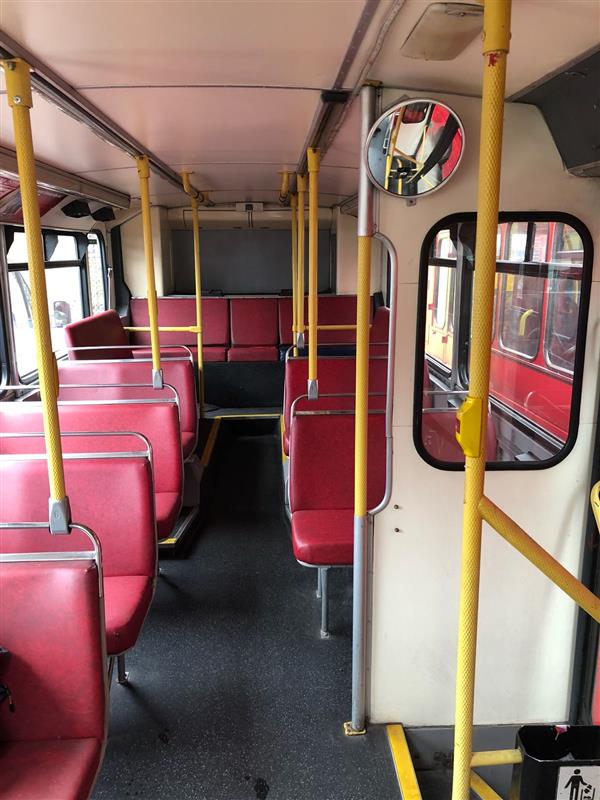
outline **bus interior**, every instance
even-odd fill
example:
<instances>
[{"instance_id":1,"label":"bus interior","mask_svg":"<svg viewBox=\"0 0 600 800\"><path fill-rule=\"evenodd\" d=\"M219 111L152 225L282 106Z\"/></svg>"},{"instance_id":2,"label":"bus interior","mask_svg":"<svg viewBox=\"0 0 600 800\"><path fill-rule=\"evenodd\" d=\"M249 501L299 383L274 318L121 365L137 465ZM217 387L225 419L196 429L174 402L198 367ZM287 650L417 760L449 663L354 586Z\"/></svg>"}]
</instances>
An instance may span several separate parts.
<instances>
[{"instance_id":1,"label":"bus interior","mask_svg":"<svg viewBox=\"0 0 600 800\"><path fill-rule=\"evenodd\" d=\"M0 0L0 797L4 800L472 800L592 800L600 797L600 436L599 427L600 299L597 251L600 247L600 2L596 0L126 0Z\"/></svg>"}]
</instances>

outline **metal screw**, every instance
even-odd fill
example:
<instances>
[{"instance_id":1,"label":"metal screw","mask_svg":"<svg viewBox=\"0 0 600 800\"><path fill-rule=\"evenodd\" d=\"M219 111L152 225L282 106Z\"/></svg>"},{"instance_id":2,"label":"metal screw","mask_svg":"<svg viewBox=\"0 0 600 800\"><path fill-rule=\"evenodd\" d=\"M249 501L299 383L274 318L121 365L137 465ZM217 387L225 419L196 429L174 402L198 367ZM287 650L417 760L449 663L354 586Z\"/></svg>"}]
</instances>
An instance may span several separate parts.
<instances>
[{"instance_id":1,"label":"metal screw","mask_svg":"<svg viewBox=\"0 0 600 800\"><path fill-rule=\"evenodd\" d=\"M14 96L13 98L13 102L18 105L19 104L21 103L21 97L19 96Z\"/></svg>"},{"instance_id":2,"label":"metal screw","mask_svg":"<svg viewBox=\"0 0 600 800\"><path fill-rule=\"evenodd\" d=\"M399 510L400 508L401 507L397 504L395 504L394 507L395 510Z\"/></svg>"},{"instance_id":3,"label":"metal screw","mask_svg":"<svg viewBox=\"0 0 600 800\"><path fill-rule=\"evenodd\" d=\"M401 530L400 529L396 527L395 529L394 527L394 532L397 533L401 532Z\"/></svg>"},{"instance_id":4,"label":"metal screw","mask_svg":"<svg viewBox=\"0 0 600 800\"><path fill-rule=\"evenodd\" d=\"M15 67L15 66L14 62L10 61L7 61L6 64L8 70L10 71L14 71Z\"/></svg>"}]
</instances>

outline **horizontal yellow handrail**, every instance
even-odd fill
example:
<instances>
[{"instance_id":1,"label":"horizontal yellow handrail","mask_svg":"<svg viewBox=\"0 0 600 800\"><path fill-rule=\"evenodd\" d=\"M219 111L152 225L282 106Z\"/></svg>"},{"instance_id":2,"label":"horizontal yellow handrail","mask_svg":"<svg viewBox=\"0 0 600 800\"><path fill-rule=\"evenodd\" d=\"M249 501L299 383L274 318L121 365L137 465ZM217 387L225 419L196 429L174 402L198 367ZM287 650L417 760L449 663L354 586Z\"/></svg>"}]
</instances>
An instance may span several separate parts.
<instances>
[{"instance_id":1,"label":"horizontal yellow handrail","mask_svg":"<svg viewBox=\"0 0 600 800\"><path fill-rule=\"evenodd\" d=\"M158 332L177 332L198 333L202 333L202 330L196 326L158 326ZM147 326L139 326L137 327L125 326L124 330L128 332L150 332L151 328Z\"/></svg>"},{"instance_id":2,"label":"horizontal yellow handrail","mask_svg":"<svg viewBox=\"0 0 600 800\"><path fill-rule=\"evenodd\" d=\"M502 765L510 765L522 763L523 759L521 751L517 749L509 749L505 750L481 751L472 753L471 767L493 766Z\"/></svg>"},{"instance_id":3,"label":"horizontal yellow handrail","mask_svg":"<svg viewBox=\"0 0 600 800\"><path fill-rule=\"evenodd\" d=\"M329 325L323 324L325 325L317 325L317 330L356 330L356 324L350 324L346 325L342 324L333 324Z\"/></svg>"},{"instance_id":4,"label":"horizontal yellow handrail","mask_svg":"<svg viewBox=\"0 0 600 800\"><path fill-rule=\"evenodd\" d=\"M567 594L585 611L596 621L600 623L600 600L519 526L490 500L484 496L479 503L479 510L484 520L552 581Z\"/></svg>"}]
</instances>

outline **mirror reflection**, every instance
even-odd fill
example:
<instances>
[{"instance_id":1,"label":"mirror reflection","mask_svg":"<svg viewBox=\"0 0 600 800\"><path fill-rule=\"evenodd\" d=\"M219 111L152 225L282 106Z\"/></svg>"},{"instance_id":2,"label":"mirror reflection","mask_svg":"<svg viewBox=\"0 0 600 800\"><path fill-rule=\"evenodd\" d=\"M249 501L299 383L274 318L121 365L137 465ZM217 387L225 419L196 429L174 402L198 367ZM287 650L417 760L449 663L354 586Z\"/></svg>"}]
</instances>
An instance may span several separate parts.
<instances>
[{"instance_id":1,"label":"mirror reflection","mask_svg":"<svg viewBox=\"0 0 600 800\"><path fill-rule=\"evenodd\" d=\"M458 167L464 146L464 134L460 121L454 112L443 104L430 100L410 100L401 103L388 110L375 124L368 137L366 149L367 166L370 178L377 187L394 196L415 197L434 191L446 182Z\"/></svg>"}]
</instances>

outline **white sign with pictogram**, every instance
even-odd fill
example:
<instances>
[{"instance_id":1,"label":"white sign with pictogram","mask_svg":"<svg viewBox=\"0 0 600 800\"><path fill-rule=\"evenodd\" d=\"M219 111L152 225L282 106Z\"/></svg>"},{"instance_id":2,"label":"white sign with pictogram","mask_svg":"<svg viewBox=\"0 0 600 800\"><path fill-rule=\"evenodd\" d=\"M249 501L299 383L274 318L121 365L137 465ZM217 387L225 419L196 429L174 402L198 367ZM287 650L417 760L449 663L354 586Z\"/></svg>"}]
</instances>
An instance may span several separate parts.
<instances>
[{"instance_id":1,"label":"white sign with pictogram","mask_svg":"<svg viewBox=\"0 0 600 800\"><path fill-rule=\"evenodd\" d=\"M578 767L560 767L557 787L556 800L600 800L600 766L584 766Z\"/></svg>"}]
</instances>

